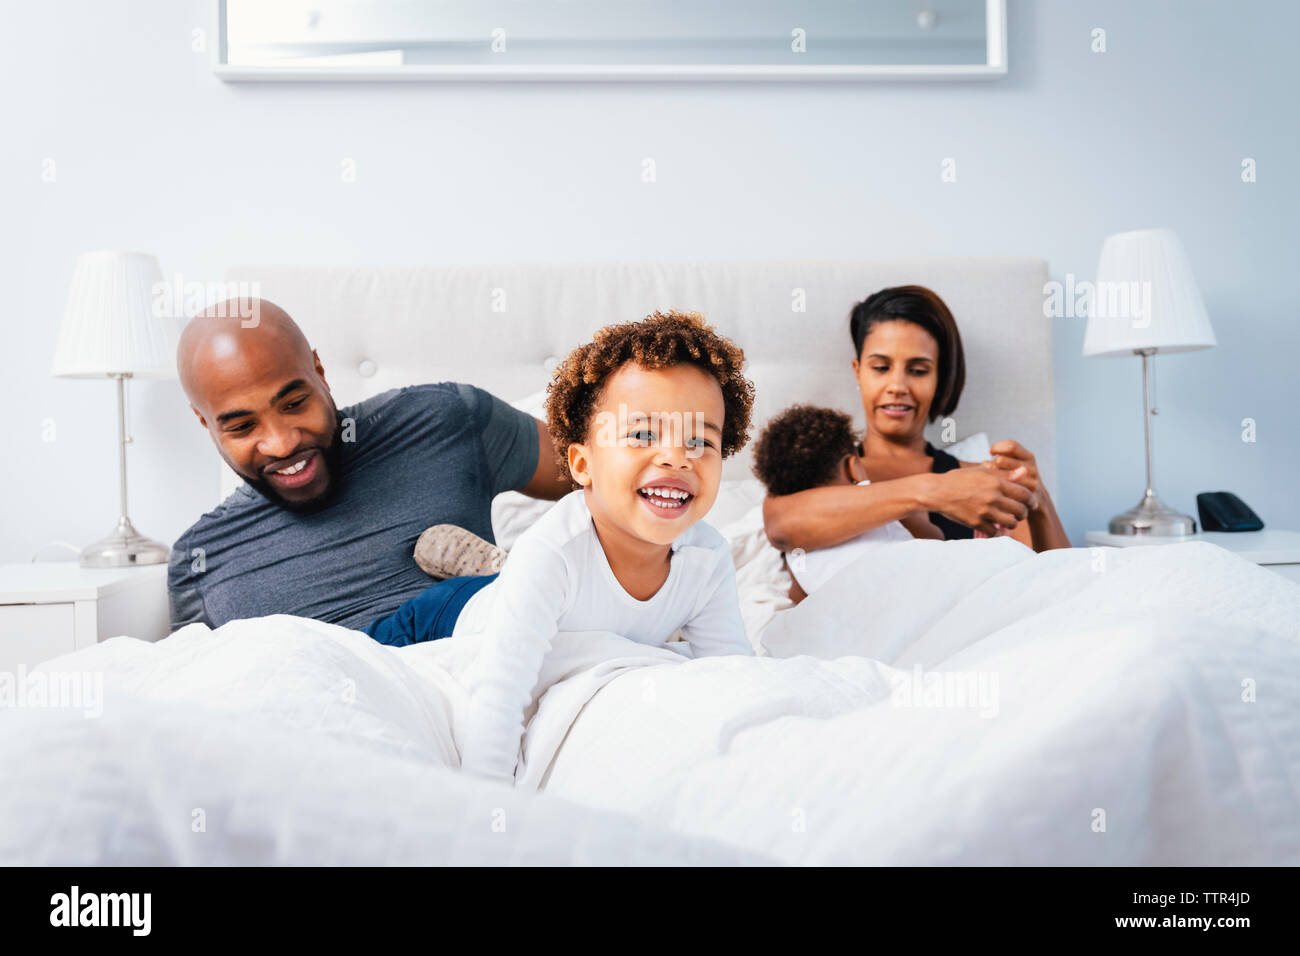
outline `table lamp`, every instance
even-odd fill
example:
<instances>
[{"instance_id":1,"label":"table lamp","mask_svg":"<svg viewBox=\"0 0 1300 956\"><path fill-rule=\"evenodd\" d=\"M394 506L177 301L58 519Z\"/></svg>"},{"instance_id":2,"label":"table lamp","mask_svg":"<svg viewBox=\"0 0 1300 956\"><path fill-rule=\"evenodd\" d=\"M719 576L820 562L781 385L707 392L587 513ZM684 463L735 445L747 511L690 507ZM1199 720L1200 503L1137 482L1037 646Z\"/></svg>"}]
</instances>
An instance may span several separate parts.
<instances>
[{"instance_id":1,"label":"table lamp","mask_svg":"<svg viewBox=\"0 0 1300 956\"><path fill-rule=\"evenodd\" d=\"M166 563L171 548L137 533L128 516L126 445L132 441L126 433L125 388L128 378L175 378L176 327L172 316L154 314L155 286L163 281L158 261L151 255L130 252L101 251L84 254L77 261L52 368L53 376L76 378L108 378L116 380L120 484L120 515L116 529L79 553L82 567L114 567Z\"/></svg>"},{"instance_id":2,"label":"table lamp","mask_svg":"<svg viewBox=\"0 0 1300 956\"><path fill-rule=\"evenodd\" d=\"M1152 434L1154 358L1157 353L1184 352L1213 347L1217 342L1178 234L1165 228L1124 232L1107 238L1102 247L1082 352L1087 357L1141 356L1146 462L1146 489L1140 504L1110 519L1110 534L1176 537L1196 534L1196 519L1165 506L1154 490L1152 462Z\"/></svg>"}]
</instances>

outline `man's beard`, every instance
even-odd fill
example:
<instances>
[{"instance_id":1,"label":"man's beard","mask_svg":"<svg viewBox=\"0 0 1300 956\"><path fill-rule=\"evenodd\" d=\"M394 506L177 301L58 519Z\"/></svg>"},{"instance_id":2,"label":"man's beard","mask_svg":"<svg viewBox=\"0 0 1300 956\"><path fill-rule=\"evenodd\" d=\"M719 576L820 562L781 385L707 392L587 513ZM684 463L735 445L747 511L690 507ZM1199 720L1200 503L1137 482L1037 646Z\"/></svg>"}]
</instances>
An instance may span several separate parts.
<instances>
[{"instance_id":1,"label":"man's beard","mask_svg":"<svg viewBox=\"0 0 1300 956\"><path fill-rule=\"evenodd\" d=\"M329 443L326 447L318 449L328 482L324 491L314 498L307 500L291 500L283 497L270 481L261 477L254 478L241 474L245 482L273 504L288 511L304 514L320 511L334 502L341 492L343 481L341 470L342 446L342 426L338 411L335 405L336 424Z\"/></svg>"}]
</instances>

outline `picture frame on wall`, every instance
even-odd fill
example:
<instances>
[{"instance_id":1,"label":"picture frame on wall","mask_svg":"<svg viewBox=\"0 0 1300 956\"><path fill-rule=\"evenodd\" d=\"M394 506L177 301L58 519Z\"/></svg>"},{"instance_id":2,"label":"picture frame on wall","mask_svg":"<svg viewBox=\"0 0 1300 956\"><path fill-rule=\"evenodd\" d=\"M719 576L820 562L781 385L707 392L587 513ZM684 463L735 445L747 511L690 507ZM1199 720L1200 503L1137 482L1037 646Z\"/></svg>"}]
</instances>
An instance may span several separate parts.
<instances>
[{"instance_id":1,"label":"picture frame on wall","mask_svg":"<svg viewBox=\"0 0 1300 956\"><path fill-rule=\"evenodd\" d=\"M224 81L706 81L969 80L994 79L1007 73L1005 0L802 0L719 0L706 4L682 0L286 0L271 5L254 0L214 0L213 71Z\"/></svg>"}]
</instances>

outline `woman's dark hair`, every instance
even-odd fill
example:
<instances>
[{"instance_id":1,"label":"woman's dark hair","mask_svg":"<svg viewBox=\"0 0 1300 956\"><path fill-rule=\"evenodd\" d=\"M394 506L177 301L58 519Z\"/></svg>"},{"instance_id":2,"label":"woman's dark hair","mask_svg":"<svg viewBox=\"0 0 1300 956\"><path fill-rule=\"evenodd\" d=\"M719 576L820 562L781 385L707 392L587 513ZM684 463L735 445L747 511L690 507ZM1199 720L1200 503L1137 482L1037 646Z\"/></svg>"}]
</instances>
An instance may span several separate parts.
<instances>
[{"instance_id":1,"label":"woman's dark hair","mask_svg":"<svg viewBox=\"0 0 1300 956\"><path fill-rule=\"evenodd\" d=\"M770 420L755 443L753 471L771 495L780 496L830 484L846 456L855 453L857 440L849 415L833 409L801 404L789 407Z\"/></svg>"},{"instance_id":2,"label":"woman's dark hair","mask_svg":"<svg viewBox=\"0 0 1300 956\"><path fill-rule=\"evenodd\" d=\"M878 323L898 320L910 322L925 330L934 338L939 348L936 392L929 411L929 422L955 412L964 385L965 375L964 351L955 319L944 301L930 289L921 286L909 285L888 288L878 291L853 307L850 316L850 330L855 349L855 355L860 361L865 340L873 327Z\"/></svg>"}]
</instances>

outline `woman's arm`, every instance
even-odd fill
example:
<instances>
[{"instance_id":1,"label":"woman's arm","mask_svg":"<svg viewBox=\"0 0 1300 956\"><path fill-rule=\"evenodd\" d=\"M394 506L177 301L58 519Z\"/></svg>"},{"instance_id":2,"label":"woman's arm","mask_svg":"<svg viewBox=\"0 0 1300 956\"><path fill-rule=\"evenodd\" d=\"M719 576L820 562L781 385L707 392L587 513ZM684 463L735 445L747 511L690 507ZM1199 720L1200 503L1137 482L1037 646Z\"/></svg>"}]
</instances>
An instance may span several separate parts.
<instances>
[{"instance_id":1,"label":"woman's arm","mask_svg":"<svg viewBox=\"0 0 1300 956\"><path fill-rule=\"evenodd\" d=\"M814 488L786 496L768 496L764 502L765 529L769 542L780 551L811 550L837 545L864 532L917 511L939 513L991 536L1000 524L1010 527L1027 517L1030 491L993 470L981 468L959 468L940 474L924 473L876 482L863 486L851 485Z\"/></svg>"},{"instance_id":2,"label":"woman's arm","mask_svg":"<svg viewBox=\"0 0 1300 956\"><path fill-rule=\"evenodd\" d=\"M1065 531L1046 488L1042 487L1039 492L1040 500L1039 507L1030 513L1027 521L1031 534L1034 550L1040 552L1053 549L1073 547Z\"/></svg>"},{"instance_id":3,"label":"woman's arm","mask_svg":"<svg viewBox=\"0 0 1300 956\"><path fill-rule=\"evenodd\" d=\"M795 549L812 550L834 546L894 520L899 520L913 512L930 510L933 474L921 474L861 485L837 485L814 488L788 495L766 497L763 506L765 532L773 548L785 552Z\"/></svg>"},{"instance_id":4,"label":"woman's arm","mask_svg":"<svg viewBox=\"0 0 1300 956\"><path fill-rule=\"evenodd\" d=\"M1030 508L1026 522L1029 540L1025 541L1019 528L1015 536L1039 552L1072 546L1057 513L1047 488L1040 483L1035 456L1013 440L1004 440L992 446L991 451L995 456L992 460L993 465L1017 477L1013 479L1025 486L1031 493Z\"/></svg>"}]
</instances>

